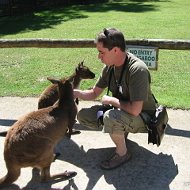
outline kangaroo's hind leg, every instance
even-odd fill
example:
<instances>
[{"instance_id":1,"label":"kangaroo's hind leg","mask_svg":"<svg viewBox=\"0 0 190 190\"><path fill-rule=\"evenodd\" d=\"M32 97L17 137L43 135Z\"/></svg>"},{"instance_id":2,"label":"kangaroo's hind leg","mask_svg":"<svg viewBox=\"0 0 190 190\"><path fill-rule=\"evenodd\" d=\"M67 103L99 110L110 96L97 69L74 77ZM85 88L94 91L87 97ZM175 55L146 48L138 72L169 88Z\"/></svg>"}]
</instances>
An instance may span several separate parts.
<instances>
[{"instance_id":1,"label":"kangaroo's hind leg","mask_svg":"<svg viewBox=\"0 0 190 190\"><path fill-rule=\"evenodd\" d=\"M76 176L77 174L77 173L73 171L67 172L69 171L66 171L62 173L51 175L50 174L50 164L49 166L42 168L41 169L41 182L46 182L50 180L60 179L65 180L71 179L72 178Z\"/></svg>"},{"instance_id":2,"label":"kangaroo's hind leg","mask_svg":"<svg viewBox=\"0 0 190 190\"><path fill-rule=\"evenodd\" d=\"M66 136L70 138L72 134L73 135L82 133L78 130L74 130L73 128L76 122L77 108L76 107L72 109L74 110L70 113L69 118L68 129L66 133Z\"/></svg>"},{"instance_id":3,"label":"kangaroo's hind leg","mask_svg":"<svg viewBox=\"0 0 190 190\"><path fill-rule=\"evenodd\" d=\"M44 150L44 156L43 158L43 154L41 160L44 160L39 163L40 172L41 182L45 182L49 180L50 180L50 168L51 164L55 159L55 154L53 154L53 150L54 149L50 150L50 147L48 150L47 148L45 152Z\"/></svg>"},{"instance_id":4,"label":"kangaroo's hind leg","mask_svg":"<svg viewBox=\"0 0 190 190\"><path fill-rule=\"evenodd\" d=\"M54 180L56 179L67 180L68 180L76 176L77 174L77 172L71 171L65 171L65 172L57 174L55 174L49 177Z\"/></svg>"},{"instance_id":5,"label":"kangaroo's hind leg","mask_svg":"<svg viewBox=\"0 0 190 190\"><path fill-rule=\"evenodd\" d=\"M49 166L41 168L41 174L40 172L41 178L41 182L45 182L49 180L50 180L50 167L51 163Z\"/></svg>"}]
</instances>

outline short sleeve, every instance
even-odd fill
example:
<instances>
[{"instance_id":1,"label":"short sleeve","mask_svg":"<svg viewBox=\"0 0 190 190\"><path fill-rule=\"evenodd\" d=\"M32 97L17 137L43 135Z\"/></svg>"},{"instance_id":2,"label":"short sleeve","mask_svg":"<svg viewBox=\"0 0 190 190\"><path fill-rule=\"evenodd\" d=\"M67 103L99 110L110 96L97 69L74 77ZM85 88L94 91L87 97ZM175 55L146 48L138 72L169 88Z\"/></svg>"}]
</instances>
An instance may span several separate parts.
<instances>
[{"instance_id":1,"label":"short sleeve","mask_svg":"<svg viewBox=\"0 0 190 190\"><path fill-rule=\"evenodd\" d=\"M111 69L109 68L111 67L105 66L102 70L101 74L97 81L95 85L96 86L100 88L104 88L108 87L109 75Z\"/></svg>"},{"instance_id":2,"label":"short sleeve","mask_svg":"<svg viewBox=\"0 0 190 190\"><path fill-rule=\"evenodd\" d=\"M130 78L129 87L130 100L133 101L144 101L148 100L148 94L150 86L149 79L149 74L148 70L143 68L138 68L140 69L136 69L133 73L132 71Z\"/></svg>"}]
</instances>

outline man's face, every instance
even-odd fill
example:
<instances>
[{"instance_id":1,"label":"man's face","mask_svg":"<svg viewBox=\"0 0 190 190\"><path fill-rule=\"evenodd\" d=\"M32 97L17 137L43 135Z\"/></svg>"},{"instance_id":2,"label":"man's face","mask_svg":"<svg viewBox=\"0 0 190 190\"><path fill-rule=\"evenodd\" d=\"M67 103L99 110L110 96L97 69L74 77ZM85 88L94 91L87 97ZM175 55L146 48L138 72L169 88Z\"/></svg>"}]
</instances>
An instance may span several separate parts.
<instances>
[{"instance_id":1,"label":"man's face","mask_svg":"<svg viewBox=\"0 0 190 190\"><path fill-rule=\"evenodd\" d=\"M103 45L104 44L100 42L96 44L96 47L99 53L98 54L98 58L101 59L102 63L103 63L108 66L109 66L113 65L114 57L114 48L110 50L108 48L104 48Z\"/></svg>"}]
</instances>

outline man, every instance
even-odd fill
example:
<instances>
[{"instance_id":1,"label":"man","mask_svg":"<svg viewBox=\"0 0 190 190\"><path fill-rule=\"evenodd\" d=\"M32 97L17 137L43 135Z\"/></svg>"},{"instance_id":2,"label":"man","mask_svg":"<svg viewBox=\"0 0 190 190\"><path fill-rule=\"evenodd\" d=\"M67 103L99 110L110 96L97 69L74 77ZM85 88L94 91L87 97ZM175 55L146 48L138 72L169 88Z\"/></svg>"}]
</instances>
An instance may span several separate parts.
<instances>
[{"instance_id":1,"label":"man","mask_svg":"<svg viewBox=\"0 0 190 190\"><path fill-rule=\"evenodd\" d=\"M134 133L147 131L145 122L143 121L150 119L150 115L153 114L156 108L156 104L151 92L150 85L150 75L146 64L132 54L127 52L124 35L118 30L114 28L104 29L104 30L98 34L95 41L96 47L99 53L98 58L105 64L101 75L92 89L88 90L81 90L75 89L74 91L75 97L85 100L95 100L107 87L112 92L112 96L106 95L103 96L101 101L103 105L111 105L115 108L105 111L103 119L103 131L110 134L110 136L116 147L114 154L108 159L104 161L100 165L102 169L113 169L127 162L131 157L131 155L127 148L125 138L129 132ZM92 128L97 128L97 112L101 107L97 105L90 108L81 109L78 114L78 120L83 125Z\"/></svg>"}]
</instances>

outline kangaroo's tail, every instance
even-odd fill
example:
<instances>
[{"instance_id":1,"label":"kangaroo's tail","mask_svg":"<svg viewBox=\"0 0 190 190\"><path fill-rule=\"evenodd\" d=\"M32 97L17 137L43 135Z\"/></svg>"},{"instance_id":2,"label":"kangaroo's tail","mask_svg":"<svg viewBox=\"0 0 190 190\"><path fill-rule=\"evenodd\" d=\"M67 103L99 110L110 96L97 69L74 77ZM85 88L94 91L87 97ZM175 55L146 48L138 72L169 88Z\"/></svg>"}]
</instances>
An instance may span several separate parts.
<instances>
[{"instance_id":1,"label":"kangaroo's tail","mask_svg":"<svg viewBox=\"0 0 190 190\"><path fill-rule=\"evenodd\" d=\"M20 175L20 174L21 169L19 168L10 168L12 169L8 169L8 171L6 175L0 179L0 187L5 186L3 185L8 185L12 183L17 180Z\"/></svg>"}]
</instances>

